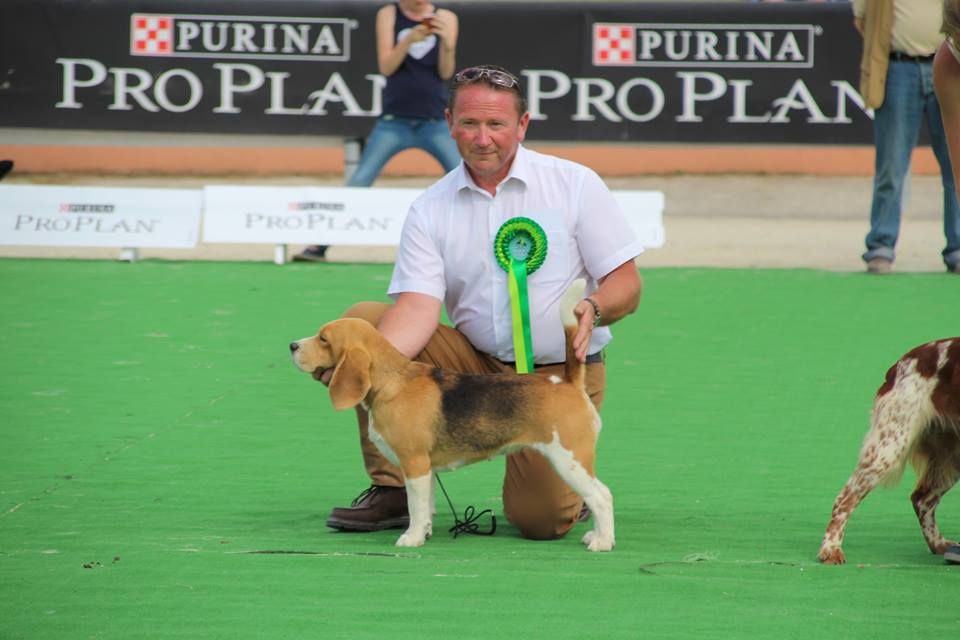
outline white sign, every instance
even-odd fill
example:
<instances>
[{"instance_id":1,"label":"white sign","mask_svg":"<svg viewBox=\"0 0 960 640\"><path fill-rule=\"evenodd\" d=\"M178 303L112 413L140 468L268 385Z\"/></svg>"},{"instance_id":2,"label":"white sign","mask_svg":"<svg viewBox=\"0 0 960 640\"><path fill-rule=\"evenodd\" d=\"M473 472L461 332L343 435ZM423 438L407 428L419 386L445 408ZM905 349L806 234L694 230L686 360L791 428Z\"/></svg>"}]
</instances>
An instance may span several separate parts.
<instances>
[{"instance_id":1,"label":"white sign","mask_svg":"<svg viewBox=\"0 0 960 640\"><path fill-rule=\"evenodd\" d=\"M25 185L0 185L0 245L163 248L193 248L197 244L202 203L202 192L197 190L81 187Z\"/></svg>"},{"instance_id":2,"label":"white sign","mask_svg":"<svg viewBox=\"0 0 960 640\"><path fill-rule=\"evenodd\" d=\"M613 194L640 243L644 248L661 248L665 242L665 233L663 225L663 212L665 204L665 198L662 192L647 191L613 190Z\"/></svg>"},{"instance_id":3,"label":"white sign","mask_svg":"<svg viewBox=\"0 0 960 640\"><path fill-rule=\"evenodd\" d=\"M413 201L422 193L422 189L404 188L206 186L203 241L214 243L317 244L348 246L398 246L405 217ZM643 247L656 248L664 245L663 213L665 196L660 192L636 191L612 191Z\"/></svg>"},{"instance_id":4,"label":"white sign","mask_svg":"<svg viewBox=\"0 0 960 640\"><path fill-rule=\"evenodd\" d=\"M422 189L403 188L208 186L204 188L205 208L203 238L205 242L238 243L354 245L366 246L398 246L403 222L412 202L422 193Z\"/></svg>"}]
</instances>

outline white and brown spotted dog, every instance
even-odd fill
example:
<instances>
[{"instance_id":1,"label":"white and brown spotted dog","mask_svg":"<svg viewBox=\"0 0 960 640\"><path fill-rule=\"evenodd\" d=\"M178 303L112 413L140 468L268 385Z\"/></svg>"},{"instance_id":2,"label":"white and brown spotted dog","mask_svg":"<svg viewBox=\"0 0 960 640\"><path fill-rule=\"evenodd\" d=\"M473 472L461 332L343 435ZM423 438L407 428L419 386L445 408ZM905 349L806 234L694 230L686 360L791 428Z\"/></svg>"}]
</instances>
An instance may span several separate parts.
<instances>
[{"instance_id":1,"label":"white and brown spotted dog","mask_svg":"<svg viewBox=\"0 0 960 640\"><path fill-rule=\"evenodd\" d=\"M294 365L319 380L326 370L334 369L328 390L335 410L362 405L369 413L369 438L383 454L400 467L404 475L410 519L409 527L395 543L403 548L421 546L432 534L433 474L525 448L532 448L545 456L562 479L580 495L592 512L596 526L582 538L591 551L611 551L615 544L612 494L594 473L595 447L602 423L585 390L585 367L574 356L572 341L577 325L573 309L584 293L584 282L578 279L566 293L560 307L566 336L567 356L564 379L554 376L499 374L460 374L410 360L393 347L369 322L359 319L338 319L323 326L316 335L290 344Z\"/></svg>"},{"instance_id":2,"label":"white and brown spotted dog","mask_svg":"<svg viewBox=\"0 0 960 640\"><path fill-rule=\"evenodd\" d=\"M912 462L918 478L911 500L928 546L933 553L942 554L954 543L941 536L934 514L942 496L960 479L960 337L934 341L915 348L904 355L888 370L885 381L876 394L870 424L856 469L836 499L818 557L826 564L841 564L846 561L841 547L846 523L855 508L877 484L890 485L898 481L908 460Z\"/></svg>"}]
</instances>

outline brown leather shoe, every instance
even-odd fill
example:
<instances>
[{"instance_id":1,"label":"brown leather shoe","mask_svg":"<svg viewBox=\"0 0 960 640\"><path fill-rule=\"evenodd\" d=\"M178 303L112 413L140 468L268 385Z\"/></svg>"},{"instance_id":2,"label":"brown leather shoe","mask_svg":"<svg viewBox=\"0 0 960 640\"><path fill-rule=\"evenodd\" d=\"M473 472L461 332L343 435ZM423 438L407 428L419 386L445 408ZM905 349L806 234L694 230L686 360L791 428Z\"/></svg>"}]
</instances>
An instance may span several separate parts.
<instances>
[{"instance_id":1,"label":"brown leather shoe","mask_svg":"<svg viewBox=\"0 0 960 640\"><path fill-rule=\"evenodd\" d=\"M376 531L397 528L406 528L409 524L409 520L405 488L372 485L353 500L350 507L338 507L333 509L326 522L326 526L342 531Z\"/></svg>"}]
</instances>

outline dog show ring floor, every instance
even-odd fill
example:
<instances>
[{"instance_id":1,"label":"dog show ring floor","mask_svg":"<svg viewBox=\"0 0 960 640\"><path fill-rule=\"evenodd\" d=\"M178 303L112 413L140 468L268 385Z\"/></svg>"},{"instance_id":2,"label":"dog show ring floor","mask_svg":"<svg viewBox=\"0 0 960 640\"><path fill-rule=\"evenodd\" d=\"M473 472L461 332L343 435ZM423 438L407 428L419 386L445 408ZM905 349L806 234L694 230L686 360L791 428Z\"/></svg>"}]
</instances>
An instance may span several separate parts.
<instances>
[{"instance_id":1,"label":"dog show ring floor","mask_svg":"<svg viewBox=\"0 0 960 640\"><path fill-rule=\"evenodd\" d=\"M440 496L432 537L422 549L395 548L398 530L344 535L324 527L329 508L346 504L368 484L360 462L354 414L333 411L325 389L293 368L287 347L360 299L383 300L390 264L272 264L266 261L148 259L138 262L10 257L0 260L2 369L0 387L3 445L0 449L0 637L14 639L113 638L552 638L863 638L948 637L960 631L956 568L927 550L908 499L915 476L909 469L898 487L871 493L847 526L846 566L822 566L815 558L834 499L855 466L874 394L894 360L917 344L958 333L960 281L932 265L877 278L852 268L715 268L638 263L646 283L639 312L617 325L608 353L608 382L598 454L598 474L614 493L617 543L613 553L590 554L579 541L591 523L579 524L564 540L524 541L501 515L502 458L444 475L444 484L457 508L493 509L500 526L493 537L448 534L454 519ZM947 536L960 537L960 498L954 491L941 504L939 523Z\"/></svg>"}]
</instances>

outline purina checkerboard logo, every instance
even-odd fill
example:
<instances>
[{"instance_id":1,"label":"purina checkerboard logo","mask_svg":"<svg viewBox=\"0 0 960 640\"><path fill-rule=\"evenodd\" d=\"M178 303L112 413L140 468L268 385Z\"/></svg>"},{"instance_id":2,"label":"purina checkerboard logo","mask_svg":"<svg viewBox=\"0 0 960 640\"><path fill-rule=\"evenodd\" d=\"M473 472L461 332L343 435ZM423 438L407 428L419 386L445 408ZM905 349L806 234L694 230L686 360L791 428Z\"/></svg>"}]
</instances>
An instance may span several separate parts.
<instances>
[{"instance_id":1,"label":"purina checkerboard logo","mask_svg":"<svg viewBox=\"0 0 960 640\"><path fill-rule=\"evenodd\" d=\"M813 68L814 38L822 33L822 28L812 25L671 24L595 23L593 27L593 65L598 66L684 67L758 67Z\"/></svg>"},{"instance_id":2,"label":"purina checkerboard logo","mask_svg":"<svg viewBox=\"0 0 960 640\"><path fill-rule=\"evenodd\" d=\"M285 17L160 14L139 14L131 14L130 51L133 56L157 56L201 58L296 60L309 61L349 61L351 31L358 26L354 20L334 18L293 18Z\"/></svg>"},{"instance_id":3,"label":"purina checkerboard logo","mask_svg":"<svg viewBox=\"0 0 960 640\"><path fill-rule=\"evenodd\" d=\"M131 54L136 55L155 56L153 55L171 55L173 45L173 16L142 15L134 14L131 18Z\"/></svg>"},{"instance_id":4,"label":"purina checkerboard logo","mask_svg":"<svg viewBox=\"0 0 960 640\"><path fill-rule=\"evenodd\" d=\"M593 61L594 65L634 65L636 61L635 52L636 31L633 25L619 24L598 24L594 24L594 34Z\"/></svg>"}]
</instances>

